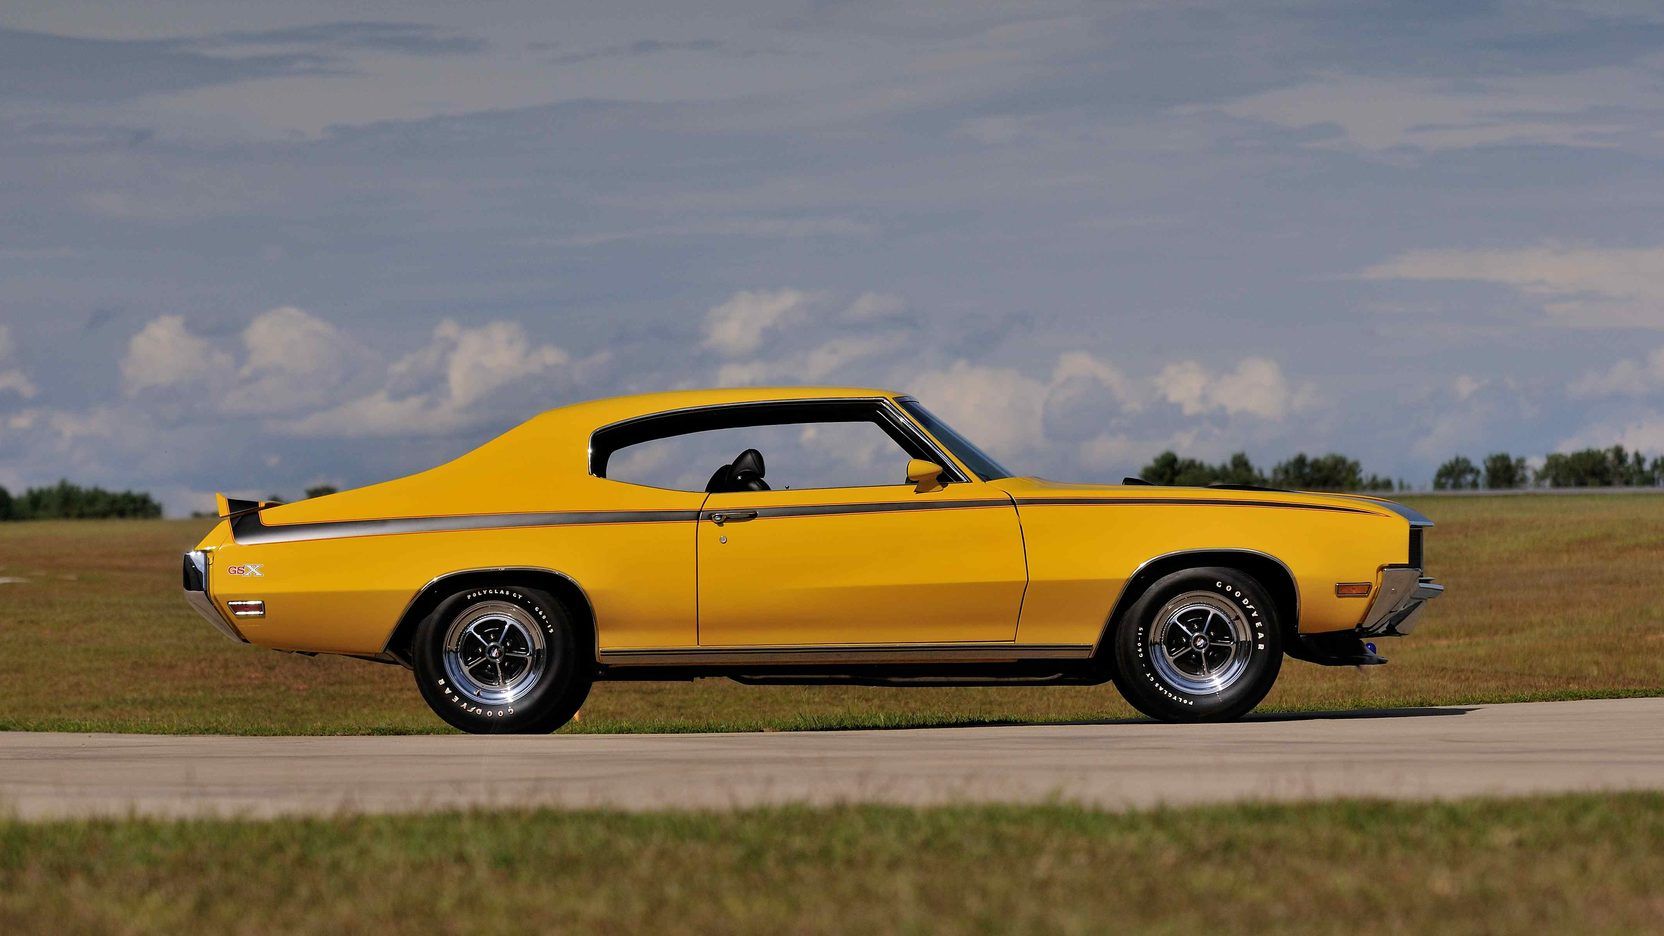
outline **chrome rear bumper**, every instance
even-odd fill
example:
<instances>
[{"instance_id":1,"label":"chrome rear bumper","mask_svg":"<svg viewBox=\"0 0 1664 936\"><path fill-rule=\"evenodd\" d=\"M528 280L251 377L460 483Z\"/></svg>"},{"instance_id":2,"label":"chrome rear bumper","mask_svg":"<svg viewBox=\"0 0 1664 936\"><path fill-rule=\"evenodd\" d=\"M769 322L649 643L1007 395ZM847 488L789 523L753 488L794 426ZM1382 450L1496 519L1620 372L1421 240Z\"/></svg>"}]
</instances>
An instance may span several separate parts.
<instances>
[{"instance_id":1,"label":"chrome rear bumper","mask_svg":"<svg viewBox=\"0 0 1664 936\"><path fill-rule=\"evenodd\" d=\"M183 572L183 593L187 602L221 633L234 642L243 643L249 642L219 610L211 598L208 589L208 567L210 560L207 552L199 549L184 553Z\"/></svg>"},{"instance_id":2,"label":"chrome rear bumper","mask_svg":"<svg viewBox=\"0 0 1664 936\"><path fill-rule=\"evenodd\" d=\"M1409 634L1415 627L1420 612L1427 602L1442 595L1444 588L1431 578L1422 576L1422 569L1411 567L1389 567L1381 569L1381 580L1374 599L1359 629L1366 636L1401 636Z\"/></svg>"}]
</instances>

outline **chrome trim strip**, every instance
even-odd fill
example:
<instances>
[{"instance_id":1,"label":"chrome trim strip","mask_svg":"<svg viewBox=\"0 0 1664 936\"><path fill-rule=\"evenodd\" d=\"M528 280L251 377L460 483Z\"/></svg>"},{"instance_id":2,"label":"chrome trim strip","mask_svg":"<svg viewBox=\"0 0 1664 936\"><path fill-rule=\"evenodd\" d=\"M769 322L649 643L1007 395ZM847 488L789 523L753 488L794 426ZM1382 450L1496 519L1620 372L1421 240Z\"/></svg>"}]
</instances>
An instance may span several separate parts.
<instances>
[{"instance_id":1,"label":"chrome trim strip","mask_svg":"<svg viewBox=\"0 0 1664 936\"><path fill-rule=\"evenodd\" d=\"M1094 646L1067 644L1048 645L989 642L970 644L779 645L602 650L600 663L614 666L743 665L839 664L913 662L923 663L996 662L1043 659L1086 659L1092 656Z\"/></svg>"},{"instance_id":2,"label":"chrome trim strip","mask_svg":"<svg viewBox=\"0 0 1664 936\"><path fill-rule=\"evenodd\" d=\"M229 640L245 644L249 643L231 621L225 618L213 601L209 592L209 582L208 569L211 561L207 552L203 550L193 550L184 554L184 561L190 563L196 577L196 581L201 583L202 589L198 590L187 587L182 590L187 603Z\"/></svg>"},{"instance_id":3,"label":"chrome trim strip","mask_svg":"<svg viewBox=\"0 0 1664 936\"><path fill-rule=\"evenodd\" d=\"M715 410L800 404L879 402L888 398L880 396L852 396L848 397L820 397L782 398L738 402L703 404L637 414L595 428L590 434L592 443L594 435L635 423L668 417Z\"/></svg>"},{"instance_id":4,"label":"chrome trim strip","mask_svg":"<svg viewBox=\"0 0 1664 936\"><path fill-rule=\"evenodd\" d=\"M936 463L944 468L944 472L953 476L942 480L942 483L970 483L975 476L968 466L964 465L899 406L895 399L884 397L881 406L889 415L893 421L898 421L903 430L937 455Z\"/></svg>"},{"instance_id":5,"label":"chrome trim strip","mask_svg":"<svg viewBox=\"0 0 1664 936\"><path fill-rule=\"evenodd\" d=\"M1077 497L1016 497L1015 502L1019 507L1028 506L1160 506L1165 505L1281 508L1362 514L1368 516L1382 516L1376 512L1359 508L1320 504L1288 503L1283 502L1233 499L1122 497L1100 498Z\"/></svg>"},{"instance_id":6,"label":"chrome trim strip","mask_svg":"<svg viewBox=\"0 0 1664 936\"><path fill-rule=\"evenodd\" d=\"M729 507L707 508L699 512L701 520L714 520L714 516L742 510L756 515L756 519L854 514L901 512L905 511L991 508L1011 508L1009 496L1000 498L945 500L931 500L808 505L789 505L773 507L739 504Z\"/></svg>"},{"instance_id":7,"label":"chrome trim strip","mask_svg":"<svg viewBox=\"0 0 1664 936\"><path fill-rule=\"evenodd\" d=\"M950 483L969 483L971 476L967 469L948 453L887 396L853 396L849 397L813 397L699 405L637 415L595 428L589 435L586 453L586 471L593 477L606 478L595 473L594 456L595 435L634 423L687 414L718 410L800 405L852 403L874 403L891 424L937 456L936 461L953 477L946 479Z\"/></svg>"}]
</instances>

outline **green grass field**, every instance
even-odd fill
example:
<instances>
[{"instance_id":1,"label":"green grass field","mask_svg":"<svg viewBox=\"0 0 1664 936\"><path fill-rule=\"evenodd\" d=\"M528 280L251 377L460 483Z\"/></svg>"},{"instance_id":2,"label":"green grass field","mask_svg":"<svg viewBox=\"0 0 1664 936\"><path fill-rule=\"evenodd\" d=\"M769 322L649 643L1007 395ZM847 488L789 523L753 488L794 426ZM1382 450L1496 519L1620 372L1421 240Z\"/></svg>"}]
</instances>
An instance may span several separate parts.
<instances>
[{"instance_id":1,"label":"green grass field","mask_svg":"<svg viewBox=\"0 0 1664 936\"><path fill-rule=\"evenodd\" d=\"M179 595L178 555L201 535L205 521L0 523L0 579L21 579L0 585L0 729L256 733L434 732L448 730L424 708L406 671L356 661L292 656L232 645L188 610ZM1414 503L1440 523L1428 536L1428 564L1450 591L1427 612L1415 637L1381 643L1392 664L1367 670L1322 668L1290 661L1263 711L1291 711L1664 694L1664 606L1657 591L1664 562L1664 496L1566 496L1423 498ZM575 727L579 731L668 731L864 727L1116 719L1134 716L1110 687L928 689L745 687L720 679L691 683L599 684Z\"/></svg>"},{"instance_id":2,"label":"green grass field","mask_svg":"<svg viewBox=\"0 0 1664 936\"><path fill-rule=\"evenodd\" d=\"M1100 932L1112 929L1239 932L1632 932L1664 929L1664 794L1642 793L1420 804L1351 801L1174 809L1118 815L1069 806L780 808L727 813L479 812L272 821L123 821L20 823L0 818L0 932L441 932L518 931L675 932ZM229 644L193 614L178 596L178 555L202 533L202 521L0 524L0 729L258 733L430 732L448 730L425 710L404 670L346 660L290 656ZM1287 711L1660 694L1664 692L1664 608L1655 595L1664 547L1664 497L1429 498L1416 503L1441 523L1428 540L1430 567L1450 589L1411 639L1383 645L1393 664L1360 672L1290 663L1265 709ZM574 731L824 728L1114 719L1133 716L1110 687L971 689L757 688L711 679L690 684L599 684Z\"/></svg>"},{"instance_id":3,"label":"green grass field","mask_svg":"<svg viewBox=\"0 0 1664 936\"><path fill-rule=\"evenodd\" d=\"M1005 932L1641 932L1664 926L1664 794L1419 804L1365 802L1209 808L1116 815L1063 806L897 809L870 807L658 814L507 812L272 822L203 821L0 824L0 933L84 932L711 932L734 933Z\"/></svg>"}]
</instances>

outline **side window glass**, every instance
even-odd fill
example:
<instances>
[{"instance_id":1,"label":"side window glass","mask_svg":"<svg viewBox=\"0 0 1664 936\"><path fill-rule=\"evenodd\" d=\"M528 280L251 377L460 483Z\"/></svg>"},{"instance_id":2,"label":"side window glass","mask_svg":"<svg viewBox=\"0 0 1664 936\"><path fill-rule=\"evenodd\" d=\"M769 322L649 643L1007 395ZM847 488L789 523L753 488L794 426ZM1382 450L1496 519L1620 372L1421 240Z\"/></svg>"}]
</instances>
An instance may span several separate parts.
<instances>
[{"instance_id":1,"label":"side window glass","mask_svg":"<svg viewBox=\"0 0 1664 936\"><path fill-rule=\"evenodd\" d=\"M608 461L606 476L613 480L675 490L704 491L713 473L750 448L763 455L766 485L772 490L856 487L904 484L908 456L884 430L870 422L820 422L717 429L651 440L616 450Z\"/></svg>"}]
</instances>

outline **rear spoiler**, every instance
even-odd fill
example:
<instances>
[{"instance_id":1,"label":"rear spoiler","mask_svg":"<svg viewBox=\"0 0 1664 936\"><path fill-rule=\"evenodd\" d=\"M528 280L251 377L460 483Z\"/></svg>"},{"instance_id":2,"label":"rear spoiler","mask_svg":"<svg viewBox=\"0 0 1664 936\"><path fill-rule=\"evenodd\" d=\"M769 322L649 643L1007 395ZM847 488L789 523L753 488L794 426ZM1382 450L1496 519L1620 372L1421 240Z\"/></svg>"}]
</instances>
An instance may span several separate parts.
<instances>
[{"instance_id":1,"label":"rear spoiler","mask_svg":"<svg viewBox=\"0 0 1664 936\"><path fill-rule=\"evenodd\" d=\"M253 512L278 505L278 501L260 501L231 498L222 493L216 493L216 511L218 518L235 518Z\"/></svg>"}]
</instances>

